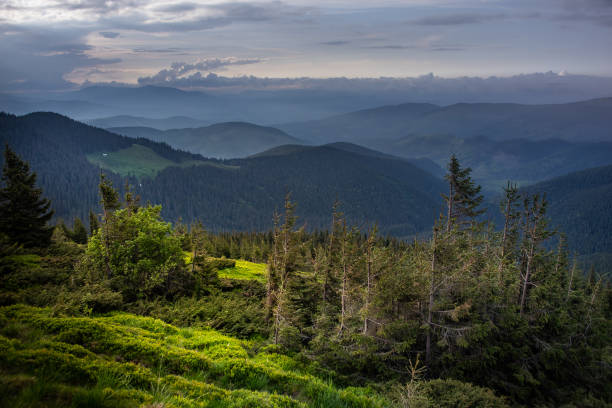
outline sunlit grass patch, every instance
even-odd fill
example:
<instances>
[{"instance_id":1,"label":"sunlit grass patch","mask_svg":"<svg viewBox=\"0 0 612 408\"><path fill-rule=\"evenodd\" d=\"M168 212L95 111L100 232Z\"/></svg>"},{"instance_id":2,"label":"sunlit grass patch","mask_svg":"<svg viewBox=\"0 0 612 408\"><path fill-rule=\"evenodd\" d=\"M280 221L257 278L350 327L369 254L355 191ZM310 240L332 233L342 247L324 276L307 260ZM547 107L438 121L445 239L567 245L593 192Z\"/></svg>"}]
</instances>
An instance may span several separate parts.
<instances>
[{"instance_id":1,"label":"sunlit grass patch","mask_svg":"<svg viewBox=\"0 0 612 408\"><path fill-rule=\"evenodd\" d=\"M157 319L121 313L100 317L58 317L49 310L17 305L0 308L0 323L17 327L17 323L40 332L39 338L22 337L23 330L6 330L0 334L0 406L23 406L120 407L124 406L205 407L349 407L362 408L391 406L386 400L368 389L341 389L311 374L297 361L287 356L263 352L250 356L247 351L249 343L209 329L181 329Z\"/></svg>"},{"instance_id":2,"label":"sunlit grass patch","mask_svg":"<svg viewBox=\"0 0 612 408\"><path fill-rule=\"evenodd\" d=\"M263 282L265 279L267 265L263 263L257 263L241 260L236 260L236 265L233 267L220 270L218 276L221 278L243 280L255 280Z\"/></svg>"}]
</instances>

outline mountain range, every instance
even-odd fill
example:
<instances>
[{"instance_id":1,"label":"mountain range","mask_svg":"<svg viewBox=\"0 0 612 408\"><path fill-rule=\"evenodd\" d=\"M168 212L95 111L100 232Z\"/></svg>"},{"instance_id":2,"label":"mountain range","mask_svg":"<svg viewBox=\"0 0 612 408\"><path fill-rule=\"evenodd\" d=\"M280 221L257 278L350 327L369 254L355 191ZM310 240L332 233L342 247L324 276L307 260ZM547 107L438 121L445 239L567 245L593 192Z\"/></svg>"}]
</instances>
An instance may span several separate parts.
<instances>
[{"instance_id":1,"label":"mountain range","mask_svg":"<svg viewBox=\"0 0 612 408\"><path fill-rule=\"evenodd\" d=\"M135 138L145 138L155 141L164 142L175 148L200 154L205 157L224 158L236 158L245 157L280 145L301 143L301 141L276 128L260 126L244 122L228 122L211 125L206 127L160 130L149 127L112 127L107 130L115 133Z\"/></svg>"},{"instance_id":2,"label":"mountain range","mask_svg":"<svg viewBox=\"0 0 612 408\"><path fill-rule=\"evenodd\" d=\"M484 137L497 141L516 139L538 140L559 139L575 142L612 141L612 98L602 98L586 101L563 104L529 105L502 103L460 103L447 106L409 103L362 110L318 120L280 124L278 127L297 137L307 141L321 143L337 141L347 141L377 146L385 142L416 136L447 135L461 138Z\"/></svg>"},{"instance_id":3,"label":"mountain range","mask_svg":"<svg viewBox=\"0 0 612 408\"><path fill-rule=\"evenodd\" d=\"M210 230L266 230L272 226L272 214L282 203L286 193L291 192L298 205L297 213L310 229L329 227L332 204L337 199L343 203L343 210L351 222L362 224L377 222L382 233L405 237L428 229L439 212L444 185L441 180L406 160L347 145L298 146L280 154L275 150L246 159L220 160L206 159L199 155L178 151L163 143L125 137L51 113L36 113L19 117L5 114L0 114L0 141L8 144L28 161L37 173L40 186L51 200L57 217L70 220L75 216L85 218L90 208L98 210L97 186L100 172L104 169L116 186L121 187L128 181L144 201L161 204L164 216L170 220L184 219L185 223L200 218Z\"/></svg>"}]
</instances>

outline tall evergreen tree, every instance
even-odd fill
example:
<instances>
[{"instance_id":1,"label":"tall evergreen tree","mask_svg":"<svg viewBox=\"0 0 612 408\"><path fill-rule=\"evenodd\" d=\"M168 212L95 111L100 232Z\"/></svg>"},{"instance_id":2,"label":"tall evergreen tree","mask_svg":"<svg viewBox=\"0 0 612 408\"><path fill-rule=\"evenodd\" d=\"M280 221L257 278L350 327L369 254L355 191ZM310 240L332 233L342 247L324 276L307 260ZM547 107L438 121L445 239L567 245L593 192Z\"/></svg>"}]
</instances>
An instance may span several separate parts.
<instances>
[{"instance_id":1,"label":"tall evergreen tree","mask_svg":"<svg viewBox=\"0 0 612 408\"><path fill-rule=\"evenodd\" d=\"M90 235L93 235L97 231L99 227L99 222L98 217L90 208L89 213L89 219Z\"/></svg>"},{"instance_id":2,"label":"tall evergreen tree","mask_svg":"<svg viewBox=\"0 0 612 408\"><path fill-rule=\"evenodd\" d=\"M450 159L448 166L448 172L445 176L449 186L449 194L443 196L447 204L446 232L450 231L451 227L456 224L460 224L473 219L485 211L478 208L484 199L480 194L481 186L475 184L470 175L472 170L468 167L463 169L454 153Z\"/></svg>"},{"instance_id":3,"label":"tall evergreen tree","mask_svg":"<svg viewBox=\"0 0 612 408\"><path fill-rule=\"evenodd\" d=\"M45 247L49 245L54 228L47 225L54 213L50 208L51 202L47 199L42 197L42 190L36 187L36 173L30 171L29 164L21 159L7 144L4 154L4 162L2 179L3 187L0 191L0 232L4 233L13 241L21 244L25 247Z\"/></svg>"}]
</instances>

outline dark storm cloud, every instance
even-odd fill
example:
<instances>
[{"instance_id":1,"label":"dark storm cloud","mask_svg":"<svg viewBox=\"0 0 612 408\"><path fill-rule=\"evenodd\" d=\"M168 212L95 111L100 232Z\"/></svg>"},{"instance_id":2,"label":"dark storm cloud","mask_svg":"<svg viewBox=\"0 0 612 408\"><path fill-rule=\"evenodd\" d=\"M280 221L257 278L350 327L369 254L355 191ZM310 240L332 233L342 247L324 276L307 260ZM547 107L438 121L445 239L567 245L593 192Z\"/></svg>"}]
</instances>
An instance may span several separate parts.
<instances>
[{"instance_id":1,"label":"dark storm cloud","mask_svg":"<svg viewBox=\"0 0 612 408\"><path fill-rule=\"evenodd\" d=\"M461 14L453 14L438 16L431 16L425 17L411 21L412 24L430 26L462 25L485 23L497 20L508 18L508 15L504 13L489 14L471 13L465 13Z\"/></svg>"},{"instance_id":2,"label":"dark storm cloud","mask_svg":"<svg viewBox=\"0 0 612 408\"><path fill-rule=\"evenodd\" d=\"M104 38L113 39L119 37L120 34L117 32L107 31L103 31L98 33Z\"/></svg>"}]
</instances>

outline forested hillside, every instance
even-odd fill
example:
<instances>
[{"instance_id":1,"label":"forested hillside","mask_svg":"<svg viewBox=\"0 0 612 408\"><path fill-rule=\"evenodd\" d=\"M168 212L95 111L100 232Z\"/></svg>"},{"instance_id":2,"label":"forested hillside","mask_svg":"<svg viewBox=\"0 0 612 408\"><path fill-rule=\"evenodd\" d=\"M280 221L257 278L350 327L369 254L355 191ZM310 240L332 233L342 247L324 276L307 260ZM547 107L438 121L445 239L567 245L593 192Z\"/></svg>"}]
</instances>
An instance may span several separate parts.
<instances>
[{"instance_id":1,"label":"forested hillside","mask_svg":"<svg viewBox=\"0 0 612 408\"><path fill-rule=\"evenodd\" d=\"M36 113L19 117L0 113L0 139L3 145L8 144L27 159L39 175L39 182L52 199L56 216L70 221L76 216L85 220L90 209L96 209L99 205L95 186L100 174L100 168L88 161L87 155L97 154L101 158L103 154L131 148L135 143L151 151L159 158L172 163L190 162L204 159L199 156L175 150L164 144L142 139L136 140L114 134L104 130L89 126L54 113ZM108 174L120 187L124 185L119 176ZM132 185L138 185L137 179L130 179Z\"/></svg>"},{"instance_id":2,"label":"forested hillside","mask_svg":"<svg viewBox=\"0 0 612 408\"><path fill-rule=\"evenodd\" d=\"M453 152L467 165L472 168L475 179L491 192L498 192L508 180L519 182L523 185L530 184L576 171L603 165L612 164L612 142L584 143L573 143L557 139L534 141L523 139L517 139L502 141L493 141L486 137L462 138L451 136L437 135L439 136L408 137L402 138L387 145L383 150L388 150L402 157L427 157L442 166Z\"/></svg>"},{"instance_id":3,"label":"forested hillside","mask_svg":"<svg viewBox=\"0 0 612 408\"><path fill-rule=\"evenodd\" d=\"M612 236L610 232L612 228L612 166L606 166L573 173L531 186L523 189L528 194L538 193L545 194L550 203L548 212L552 221L551 226L566 233L570 249L577 254L590 254L589 259L583 259L585 265L595 264L599 270L608 270L612 264Z\"/></svg>"},{"instance_id":4,"label":"forested hillside","mask_svg":"<svg viewBox=\"0 0 612 408\"><path fill-rule=\"evenodd\" d=\"M185 125L178 129L172 129L161 131L157 129L145 127L115 127L107 129L118 134L136 138L145 138L159 142L164 142L175 148L199 154L205 157L222 158L241 158L281 145L301 142L295 138L278 129L242 122L229 122L216 124L205 127L189 128Z\"/></svg>"},{"instance_id":5,"label":"forested hillside","mask_svg":"<svg viewBox=\"0 0 612 408\"><path fill-rule=\"evenodd\" d=\"M70 223L75 216L85 219L90 209L99 210L95 184L102 166L116 185L123 188L126 181L119 176L137 175L127 179L142 200L163 205L164 216L171 220L183 219L188 222L199 217L212 229L265 230L272 226L271 215L287 191L293 191L302 204L298 212L311 229L329 227L328 213L336 198L347 203L346 214L355 223L378 222L382 232L404 237L423 231L438 214L443 186L440 180L407 161L374 154L368 151L350 151L345 147L326 146L314 148L301 148L289 154L230 161L207 160L198 155L177 151L164 144L142 139L130 139L79 123L53 113L39 113L18 117L4 114L0 119L0 140L11 145L30 162L39 175L40 183L54 203L55 215Z\"/></svg>"},{"instance_id":6,"label":"forested hillside","mask_svg":"<svg viewBox=\"0 0 612 408\"><path fill-rule=\"evenodd\" d=\"M474 169L474 178L491 192L498 192L509 178L526 185L575 171L597 166L612 164L612 99L606 98L569 104L547 105L492 104L456 104L444 107L427 104L403 104L359 111L315 121L284 124L278 127L301 139L313 143L344 141L361 144L377 150L406 158L428 158L443 167L451 154L455 154L467 165Z\"/></svg>"}]
</instances>

